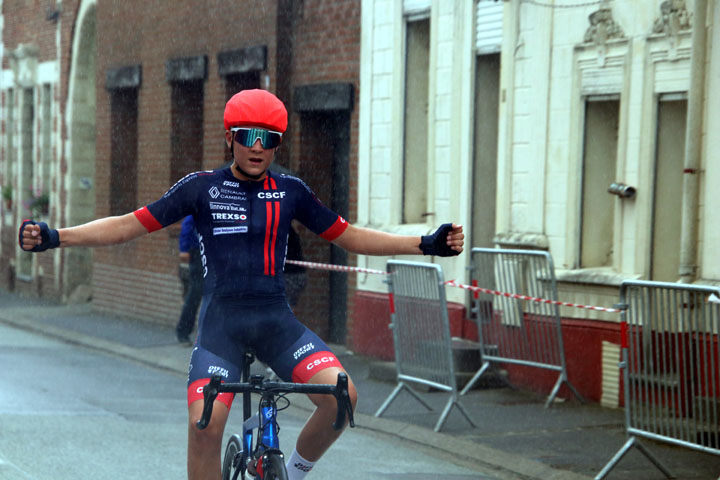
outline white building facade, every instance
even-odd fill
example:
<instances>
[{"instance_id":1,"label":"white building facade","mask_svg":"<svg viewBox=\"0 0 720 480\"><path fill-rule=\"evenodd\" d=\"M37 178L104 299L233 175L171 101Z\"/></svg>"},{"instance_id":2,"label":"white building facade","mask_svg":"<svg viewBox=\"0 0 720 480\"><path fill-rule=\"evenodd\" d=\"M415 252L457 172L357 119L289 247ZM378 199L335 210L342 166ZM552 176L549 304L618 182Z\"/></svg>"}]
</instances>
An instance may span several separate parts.
<instances>
[{"instance_id":1,"label":"white building facade","mask_svg":"<svg viewBox=\"0 0 720 480\"><path fill-rule=\"evenodd\" d=\"M465 225L467 247L523 248L548 250L554 259L561 301L609 307L618 301L618 287L624 278L708 284L720 284L720 223L713 217L713 185L720 185L720 140L713 134L720 119L720 29L720 5L708 0L478 0L364 0L362 5L361 90L360 102L358 223L396 232L423 234L450 220ZM618 315L565 308L561 316L588 322L582 328L616 329ZM442 264L446 278L466 279L470 255L449 259L429 259ZM387 291L380 278L358 279L358 288L371 293ZM383 270L386 258L360 257L359 264ZM448 289L448 300L464 306L467 301L465 292Z\"/></svg>"}]
</instances>

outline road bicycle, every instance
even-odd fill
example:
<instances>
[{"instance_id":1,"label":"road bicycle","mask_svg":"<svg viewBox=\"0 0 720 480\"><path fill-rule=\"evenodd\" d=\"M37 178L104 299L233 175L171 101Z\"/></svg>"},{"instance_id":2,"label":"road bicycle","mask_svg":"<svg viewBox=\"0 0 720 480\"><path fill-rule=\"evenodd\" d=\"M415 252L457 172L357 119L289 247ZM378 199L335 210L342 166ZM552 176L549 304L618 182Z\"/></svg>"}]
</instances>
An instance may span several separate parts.
<instances>
[{"instance_id":1,"label":"road bicycle","mask_svg":"<svg viewBox=\"0 0 720 480\"><path fill-rule=\"evenodd\" d=\"M354 427L353 413L348 390L348 376L341 371L338 375L336 385L326 384L305 384L270 381L262 375L250 375L250 366L254 360L253 353L247 353L240 383L223 383L221 375L213 375L203 389L204 406L201 418L196 424L199 429L205 429L210 421L214 401L219 393L242 393L243 420L242 435L233 434L227 442L222 463L222 480L242 480L249 465L253 466L257 473L256 480L287 480L287 473L283 454L279 446L277 413L291 405L286 393L319 394L333 395L336 399L338 408L336 420L333 425L334 430L343 429L347 417L350 426ZM252 415L251 400L252 392L261 395L256 416ZM286 404L279 408L276 402L281 398ZM253 437L257 438L253 448Z\"/></svg>"}]
</instances>

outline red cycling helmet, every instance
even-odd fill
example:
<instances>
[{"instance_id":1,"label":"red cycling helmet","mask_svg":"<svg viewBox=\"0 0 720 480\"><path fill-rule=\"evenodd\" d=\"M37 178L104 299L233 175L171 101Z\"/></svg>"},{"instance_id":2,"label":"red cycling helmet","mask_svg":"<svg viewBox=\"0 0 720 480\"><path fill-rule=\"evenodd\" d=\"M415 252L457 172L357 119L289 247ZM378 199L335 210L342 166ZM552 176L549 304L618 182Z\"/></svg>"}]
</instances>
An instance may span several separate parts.
<instances>
[{"instance_id":1,"label":"red cycling helmet","mask_svg":"<svg viewBox=\"0 0 720 480\"><path fill-rule=\"evenodd\" d=\"M288 120L287 110L282 102L274 94L262 89L243 90L236 94L227 102L224 113L224 126L226 130L236 127L251 126L264 128L281 133L286 131Z\"/></svg>"}]
</instances>

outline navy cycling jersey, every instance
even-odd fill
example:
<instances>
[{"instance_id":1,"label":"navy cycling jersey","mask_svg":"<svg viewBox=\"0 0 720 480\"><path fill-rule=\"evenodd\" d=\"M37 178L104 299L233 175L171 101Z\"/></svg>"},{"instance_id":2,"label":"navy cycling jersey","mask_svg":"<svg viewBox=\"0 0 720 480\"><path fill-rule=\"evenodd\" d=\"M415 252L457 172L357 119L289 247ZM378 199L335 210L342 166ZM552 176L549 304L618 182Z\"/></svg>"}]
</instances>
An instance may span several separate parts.
<instances>
[{"instance_id":1,"label":"navy cycling jersey","mask_svg":"<svg viewBox=\"0 0 720 480\"><path fill-rule=\"evenodd\" d=\"M264 181L243 181L236 179L229 167L216 170L196 172L183 177L157 201L135 211L136 216L150 233L174 223L189 215L193 216L198 235L204 268L204 293L226 294L230 293L251 299L284 296L284 287L282 275L291 220L296 219L313 232L330 241L342 234L348 225L344 219L321 203L307 185L298 178L268 171Z\"/></svg>"}]
</instances>

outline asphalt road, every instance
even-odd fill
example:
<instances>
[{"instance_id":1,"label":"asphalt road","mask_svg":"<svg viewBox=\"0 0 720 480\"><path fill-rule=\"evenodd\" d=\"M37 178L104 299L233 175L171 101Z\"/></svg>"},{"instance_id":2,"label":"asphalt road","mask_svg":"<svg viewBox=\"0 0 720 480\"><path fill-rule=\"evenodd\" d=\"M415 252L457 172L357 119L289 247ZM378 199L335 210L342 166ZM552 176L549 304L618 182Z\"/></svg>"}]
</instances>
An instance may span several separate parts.
<instances>
[{"instance_id":1,"label":"asphalt road","mask_svg":"<svg viewBox=\"0 0 720 480\"><path fill-rule=\"evenodd\" d=\"M186 427L185 377L172 372L153 368L105 353L68 344L33 333L0 324L0 480L156 478L169 479L185 479ZM441 478L455 480L512 478L480 471L478 466L424 446L364 429L356 429L345 434L316 467L308 479L384 479L405 480ZM289 409L281 413L281 447L289 454L304 421L305 411ZM232 411L227 434L241 423L239 403Z\"/></svg>"}]
</instances>

